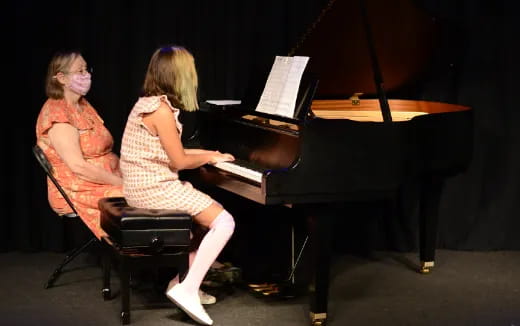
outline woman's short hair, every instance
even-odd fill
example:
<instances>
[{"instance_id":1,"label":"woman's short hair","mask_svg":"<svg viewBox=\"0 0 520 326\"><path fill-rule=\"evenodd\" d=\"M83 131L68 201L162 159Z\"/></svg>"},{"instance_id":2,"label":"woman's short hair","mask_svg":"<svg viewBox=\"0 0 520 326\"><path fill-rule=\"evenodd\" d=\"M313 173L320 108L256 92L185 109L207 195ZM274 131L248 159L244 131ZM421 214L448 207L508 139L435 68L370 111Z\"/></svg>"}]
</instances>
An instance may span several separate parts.
<instances>
[{"instance_id":1,"label":"woman's short hair","mask_svg":"<svg viewBox=\"0 0 520 326\"><path fill-rule=\"evenodd\" d=\"M55 53L50 62L48 66L47 74L45 84L45 88L46 94L49 98L58 99L62 99L64 95L63 85L59 82L56 75L60 72L64 73L67 72L74 61L77 57L81 56L81 53L77 51L64 51Z\"/></svg>"},{"instance_id":2,"label":"woman's short hair","mask_svg":"<svg viewBox=\"0 0 520 326\"><path fill-rule=\"evenodd\" d=\"M194 111L198 109L197 93L198 83L198 79L193 56L190 52L183 47L174 45L159 48L153 54L147 69L143 87L143 96L153 96L166 95L173 106L186 111Z\"/></svg>"}]
</instances>

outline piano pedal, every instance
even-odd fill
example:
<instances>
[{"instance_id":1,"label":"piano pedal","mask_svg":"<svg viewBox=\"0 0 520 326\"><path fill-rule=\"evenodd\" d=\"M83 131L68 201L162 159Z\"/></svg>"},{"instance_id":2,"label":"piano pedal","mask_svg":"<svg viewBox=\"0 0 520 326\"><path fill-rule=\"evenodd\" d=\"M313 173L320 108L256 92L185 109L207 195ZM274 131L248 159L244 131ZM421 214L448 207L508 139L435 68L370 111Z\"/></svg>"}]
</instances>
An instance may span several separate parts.
<instances>
[{"instance_id":1,"label":"piano pedal","mask_svg":"<svg viewBox=\"0 0 520 326\"><path fill-rule=\"evenodd\" d=\"M251 283L247 285L249 286L248 287L253 289L254 288L261 288L270 286L274 284L275 283Z\"/></svg>"},{"instance_id":2,"label":"piano pedal","mask_svg":"<svg viewBox=\"0 0 520 326\"><path fill-rule=\"evenodd\" d=\"M250 288L252 293L261 297L274 297L284 299L291 299L297 297L299 292L304 293L295 287L295 285L283 282L281 283L263 283L261 287L259 284L251 284L255 287Z\"/></svg>"},{"instance_id":3,"label":"piano pedal","mask_svg":"<svg viewBox=\"0 0 520 326\"><path fill-rule=\"evenodd\" d=\"M280 290L279 287L275 286L271 287L273 288L267 289L261 292L263 296L276 296L280 294Z\"/></svg>"},{"instance_id":4,"label":"piano pedal","mask_svg":"<svg viewBox=\"0 0 520 326\"><path fill-rule=\"evenodd\" d=\"M266 284L263 286L258 286L250 287L250 289L251 291L261 293L265 291L269 291L276 287L276 284L272 283L273 284Z\"/></svg>"}]
</instances>

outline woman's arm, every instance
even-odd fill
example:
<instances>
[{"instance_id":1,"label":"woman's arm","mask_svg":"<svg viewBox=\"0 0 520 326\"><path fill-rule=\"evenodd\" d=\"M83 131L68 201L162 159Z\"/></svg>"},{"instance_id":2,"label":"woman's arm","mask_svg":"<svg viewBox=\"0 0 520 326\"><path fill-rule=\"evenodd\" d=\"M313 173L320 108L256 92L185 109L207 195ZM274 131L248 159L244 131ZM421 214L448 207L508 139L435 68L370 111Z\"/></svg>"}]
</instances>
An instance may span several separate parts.
<instances>
[{"instance_id":1,"label":"woman's arm","mask_svg":"<svg viewBox=\"0 0 520 326\"><path fill-rule=\"evenodd\" d=\"M193 169L208 163L212 164L223 161L231 161L234 159L232 155L211 151L192 149L185 150L182 144L177 128L174 114L167 104L162 103L157 110L143 117L143 121L151 131L158 136L162 146L167 154L170 161L170 167L175 170Z\"/></svg>"},{"instance_id":2,"label":"woman's arm","mask_svg":"<svg viewBox=\"0 0 520 326\"><path fill-rule=\"evenodd\" d=\"M83 157L80 146L80 136L78 130L68 123L56 123L49 129L48 133L51 144L59 156L75 175L83 179L96 183L101 184L122 185L122 181L121 177L111 173L102 168L89 163Z\"/></svg>"}]
</instances>

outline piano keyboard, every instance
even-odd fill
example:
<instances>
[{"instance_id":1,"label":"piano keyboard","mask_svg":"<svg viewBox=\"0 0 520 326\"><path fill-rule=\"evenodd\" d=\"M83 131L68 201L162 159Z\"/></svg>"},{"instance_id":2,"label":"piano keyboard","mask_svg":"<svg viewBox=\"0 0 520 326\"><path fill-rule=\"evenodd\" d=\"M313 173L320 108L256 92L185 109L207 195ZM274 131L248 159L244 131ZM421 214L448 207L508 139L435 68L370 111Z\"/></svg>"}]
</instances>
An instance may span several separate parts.
<instances>
[{"instance_id":1,"label":"piano keyboard","mask_svg":"<svg viewBox=\"0 0 520 326\"><path fill-rule=\"evenodd\" d=\"M260 183L262 182L262 172L240 165L240 162L219 162L219 163L212 165L219 169L238 175L250 180Z\"/></svg>"}]
</instances>

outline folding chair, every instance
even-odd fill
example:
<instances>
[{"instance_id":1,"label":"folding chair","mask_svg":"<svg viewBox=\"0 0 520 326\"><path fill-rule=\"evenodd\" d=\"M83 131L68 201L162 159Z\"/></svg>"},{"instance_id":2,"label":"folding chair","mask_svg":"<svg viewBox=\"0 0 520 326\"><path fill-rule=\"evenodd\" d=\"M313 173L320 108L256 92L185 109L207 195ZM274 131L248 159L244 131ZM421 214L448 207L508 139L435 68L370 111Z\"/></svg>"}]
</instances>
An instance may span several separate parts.
<instances>
[{"instance_id":1,"label":"folding chair","mask_svg":"<svg viewBox=\"0 0 520 326\"><path fill-rule=\"evenodd\" d=\"M54 176L53 172L53 168L43 151L37 144L33 148L33 153L39 163L47 175L56 187L71 208L72 212L67 214L59 215L62 219L79 219L80 217L72 202ZM90 247L96 243L98 243L98 239L93 235L88 241L68 253L61 263L57 267L44 285L45 289L52 287L61 274L64 267L80 254L86 251Z\"/></svg>"}]
</instances>

